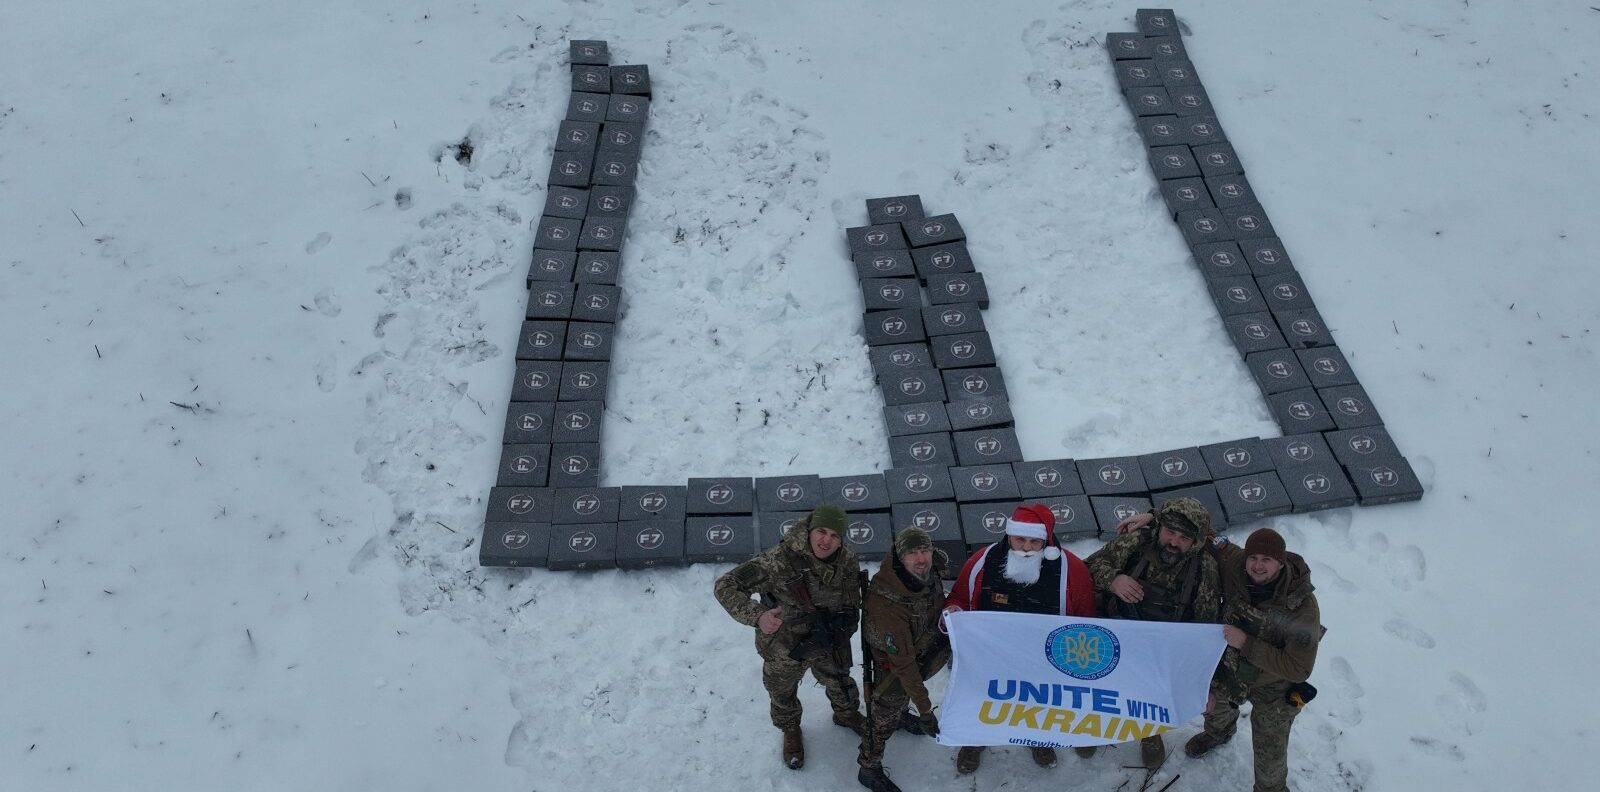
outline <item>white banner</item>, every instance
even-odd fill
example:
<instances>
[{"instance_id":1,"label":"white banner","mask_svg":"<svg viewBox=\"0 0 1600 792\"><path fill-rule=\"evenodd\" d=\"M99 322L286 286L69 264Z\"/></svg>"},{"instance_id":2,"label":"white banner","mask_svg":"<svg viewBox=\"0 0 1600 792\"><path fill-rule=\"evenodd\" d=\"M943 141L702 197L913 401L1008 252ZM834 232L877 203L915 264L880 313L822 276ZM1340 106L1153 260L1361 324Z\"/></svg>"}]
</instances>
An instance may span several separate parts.
<instances>
[{"instance_id":1,"label":"white banner","mask_svg":"<svg viewBox=\"0 0 1600 792\"><path fill-rule=\"evenodd\" d=\"M1204 712L1210 679L1226 644L1221 625L1130 621L1027 614L966 611L946 615L953 652L950 682L939 715L941 744L951 746L1022 745L1044 747L1092 746L1131 741L1170 730Z\"/></svg>"}]
</instances>

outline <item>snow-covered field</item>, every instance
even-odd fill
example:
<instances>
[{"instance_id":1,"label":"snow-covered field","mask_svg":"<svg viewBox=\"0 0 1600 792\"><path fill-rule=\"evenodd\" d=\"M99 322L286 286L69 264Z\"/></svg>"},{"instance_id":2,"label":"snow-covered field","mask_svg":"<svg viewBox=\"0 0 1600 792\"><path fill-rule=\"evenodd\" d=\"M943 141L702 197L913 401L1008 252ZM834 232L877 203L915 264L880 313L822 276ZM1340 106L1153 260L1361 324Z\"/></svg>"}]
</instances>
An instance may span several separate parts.
<instances>
[{"instance_id":1,"label":"snow-covered field","mask_svg":"<svg viewBox=\"0 0 1600 792\"><path fill-rule=\"evenodd\" d=\"M476 534L496 463L527 261L556 123L565 108L567 39L608 38L617 63L648 63L657 93L624 266L625 299L604 438L605 484L682 483L688 476L866 472L889 465L842 228L865 223L864 197L908 193L960 218L994 299L987 314L1028 459L1126 454L1277 432L1166 215L1100 43L1106 31L1132 31L1135 3L808 2L309 2L12 0L0 7L0 420L0 514L0 790L852 789L854 744L808 687L809 766L781 768L748 631L722 615L709 594L720 567L583 574L478 569ZM1597 483L1597 224L1600 11L1583 3L1402 2L1186 2L1187 46L1252 181L1341 345L1429 492L1422 502L1275 520L1312 565L1328 630L1313 680L1323 692L1295 727L1291 784L1302 790L1583 789L1597 725L1584 691L1600 656L1591 615L1600 542L1585 502ZM1116 788L1145 781L1130 746L1043 772L1018 751L994 751L975 778L956 778L950 750L908 736L891 741L886 765L905 789ZM1176 755L1153 781L1195 791L1249 784L1247 739L1199 762ZM463 138L476 148L469 165L452 156Z\"/></svg>"}]
</instances>

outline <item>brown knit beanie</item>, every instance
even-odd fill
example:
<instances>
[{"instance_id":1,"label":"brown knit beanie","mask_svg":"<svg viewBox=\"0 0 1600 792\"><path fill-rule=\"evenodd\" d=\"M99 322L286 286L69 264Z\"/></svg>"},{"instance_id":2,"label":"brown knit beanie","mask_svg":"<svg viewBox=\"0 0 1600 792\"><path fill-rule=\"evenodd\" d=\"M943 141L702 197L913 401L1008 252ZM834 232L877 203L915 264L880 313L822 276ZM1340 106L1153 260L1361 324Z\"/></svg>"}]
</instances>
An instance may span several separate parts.
<instances>
[{"instance_id":1,"label":"brown knit beanie","mask_svg":"<svg viewBox=\"0 0 1600 792\"><path fill-rule=\"evenodd\" d=\"M1287 563L1287 552L1285 540L1278 532L1271 528L1264 527L1256 530L1248 537L1244 546L1246 555L1260 555L1270 557L1282 563Z\"/></svg>"}]
</instances>

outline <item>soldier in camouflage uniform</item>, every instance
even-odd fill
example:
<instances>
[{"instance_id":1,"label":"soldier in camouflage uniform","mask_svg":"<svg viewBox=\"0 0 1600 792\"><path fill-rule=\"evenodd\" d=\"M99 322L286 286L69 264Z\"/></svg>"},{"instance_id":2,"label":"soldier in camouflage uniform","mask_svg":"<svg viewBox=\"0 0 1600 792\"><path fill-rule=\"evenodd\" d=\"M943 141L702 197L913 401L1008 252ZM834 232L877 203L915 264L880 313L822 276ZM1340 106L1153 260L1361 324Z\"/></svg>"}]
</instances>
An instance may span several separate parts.
<instances>
[{"instance_id":1,"label":"soldier in camouflage uniform","mask_svg":"<svg viewBox=\"0 0 1600 792\"><path fill-rule=\"evenodd\" d=\"M1291 692L1301 693L1296 684L1305 682L1312 670L1323 629L1308 566L1300 555L1287 552L1283 537L1271 528L1260 528L1249 536L1243 550L1233 545L1222 551L1221 568L1224 631L1228 645L1211 687L1212 706L1205 716L1205 728L1187 742L1185 752L1192 757L1199 757L1231 739L1235 731L1241 703L1251 701L1254 759L1254 792L1282 792L1286 790L1288 740L1291 726L1300 706L1290 700Z\"/></svg>"},{"instance_id":2,"label":"soldier in camouflage uniform","mask_svg":"<svg viewBox=\"0 0 1600 792\"><path fill-rule=\"evenodd\" d=\"M1103 600L1101 610L1107 617L1154 621L1208 623L1219 622L1221 596L1217 563L1212 554L1203 549L1213 536L1210 516L1203 504L1192 498L1175 498L1153 511L1153 523L1119 535L1085 560ZM1165 762L1166 750L1161 734L1141 740L1141 756L1145 767L1153 769ZM1093 749L1079 749L1080 755L1092 755Z\"/></svg>"},{"instance_id":3,"label":"soldier in camouflage uniform","mask_svg":"<svg viewBox=\"0 0 1600 792\"><path fill-rule=\"evenodd\" d=\"M800 728L802 708L796 692L807 669L825 687L836 724L865 732L857 686L849 676L852 663L849 642L858 625L861 596L856 555L840 539L849 522L843 508L824 504L796 523L780 543L717 578L714 596L736 621L754 628L755 647L763 660L762 681L769 694L771 722L783 732L783 760L792 770L803 766L804 752Z\"/></svg>"},{"instance_id":4,"label":"soldier in camouflage uniform","mask_svg":"<svg viewBox=\"0 0 1600 792\"><path fill-rule=\"evenodd\" d=\"M925 682L945 666L950 660L950 644L938 625L945 599L942 577L949 563L943 553L934 549L930 535L924 530L909 527L896 536L894 546L886 555L865 596L865 637L880 676L869 701L871 723L860 745L858 782L874 792L900 792L884 772L881 762L888 739L897 728L937 737L938 723ZM919 717L911 718L908 708L914 701Z\"/></svg>"}]
</instances>

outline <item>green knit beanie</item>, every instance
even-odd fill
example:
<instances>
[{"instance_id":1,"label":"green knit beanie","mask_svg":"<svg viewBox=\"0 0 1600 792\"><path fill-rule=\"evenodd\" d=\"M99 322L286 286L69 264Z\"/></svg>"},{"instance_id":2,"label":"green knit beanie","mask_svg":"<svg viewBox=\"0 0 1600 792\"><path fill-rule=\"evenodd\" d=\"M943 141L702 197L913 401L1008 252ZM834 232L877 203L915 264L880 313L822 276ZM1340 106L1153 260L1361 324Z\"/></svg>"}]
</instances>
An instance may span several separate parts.
<instances>
[{"instance_id":1,"label":"green knit beanie","mask_svg":"<svg viewBox=\"0 0 1600 792\"><path fill-rule=\"evenodd\" d=\"M809 525L810 529L828 528L843 536L848 526L848 518L845 511L836 505L824 504L814 509L810 516Z\"/></svg>"}]
</instances>

